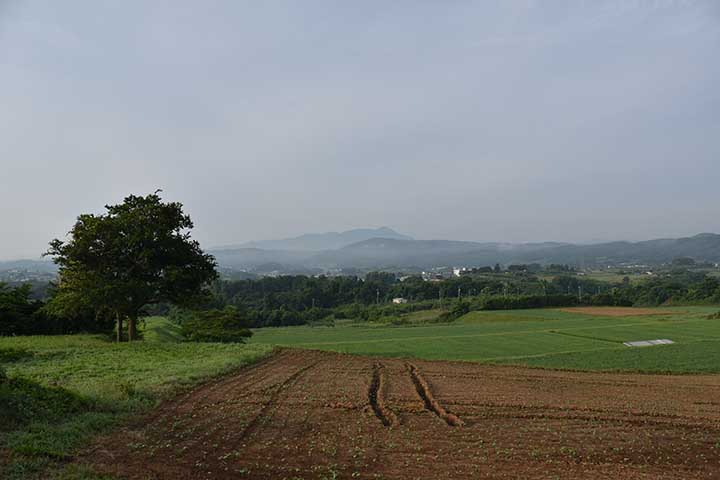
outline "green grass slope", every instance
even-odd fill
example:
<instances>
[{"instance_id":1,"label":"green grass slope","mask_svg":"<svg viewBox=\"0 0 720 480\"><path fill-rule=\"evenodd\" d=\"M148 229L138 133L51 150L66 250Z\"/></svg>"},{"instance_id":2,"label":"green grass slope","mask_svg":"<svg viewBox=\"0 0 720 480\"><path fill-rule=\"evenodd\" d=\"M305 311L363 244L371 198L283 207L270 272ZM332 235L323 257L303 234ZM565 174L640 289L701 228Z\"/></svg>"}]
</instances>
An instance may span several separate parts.
<instances>
[{"instance_id":1,"label":"green grass slope","mask_svg":"<svg viewBox=\"0 0 720 480\"><path fill-rule=\"evenodd\" d=\"M93 436L133 415L155 406L161 399L180 389L255 361L268 354L273 347L262 344L249 345L235 344L179 343L175 327L161 318L148 320L144 334L147 340L131 344L114 344L99 336L86 335L34 337L0 337L0 365L7 373L8 378L0 383L0 479L48 478L48 474L77 448L87 443Z\"/></svg>"},{"instance_id":2,"label":"green grass slope","mask_svg":"<svg viewBox=\"0 0 720 480\"><path fill-rule=\"evenodd\" d=\"M661 314L637 316L613 317L572 313L551 309L482 312L473 312L450 324L431 324L407 326L380 326L364 324L340 324L335 327L297 327L257 329L252 340L253 344L272 344L359 354L399 357L414 357L435 360L460 360L507 364L515 364L553 368L686 373L695 372L720 372L720 320L707 319L708 314L718 311L718 307L675 307L658 309ZM635 348L623 346L624 341L670 338L676 345Z\"/></svg>"}]
</instances>

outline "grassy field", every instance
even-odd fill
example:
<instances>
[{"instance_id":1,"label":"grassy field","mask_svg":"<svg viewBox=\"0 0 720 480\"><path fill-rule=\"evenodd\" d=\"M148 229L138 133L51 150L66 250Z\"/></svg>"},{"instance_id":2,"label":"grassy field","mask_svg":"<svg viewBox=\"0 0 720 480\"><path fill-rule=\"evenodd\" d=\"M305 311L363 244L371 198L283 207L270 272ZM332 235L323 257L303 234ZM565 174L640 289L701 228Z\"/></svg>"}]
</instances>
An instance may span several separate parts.
<instances>
[{"instance_id":1,"label":"grassy field","mask_svg":"<svg viewBox=\"0 0 720 480\"><path fill-rule=\"evenodd\" d=\"M156 318L149 321L144 333L146 341L129 344L114 344L99 336L85 335L42 337L0 337L0 362L11 380L0 384L0 478L47 478L48 468L57 466L76 448L86 443L93 435L157 404L159 400L182 388L250 363L268 354L273 349L268 345L180 343L177 328L162 319Z\"/></svg>"},{"instance_id":2,"label":"grassy field","mask_svg":"<svg viewBox=\"0 0 720 480\"><path fill-rule=\"evenodd\" d=\"M298 327L257 329L252 344L269 344L370 355L397 357L417 357L427 359L466 360L492 363L515 364L554 368L686 373L695 372L720 372L720 320L709 320L707 315L718 311L719 307L674 307L658 309L659 314L637 316L615 317L564 312L556 309L480 312L473 312L450 324L431 324L407 326L370 326L362 324L340 324L335 327ZM623 346L624 341L666 338L676 341L675 345L635 348Z\"/></svg>"},{"instance_id":3,"label":"grassy field","mask_svg":"<svg viewBox=\"0 0 720 480\"><path fill-rule=\"evenodd\" d=\"M0 337L0 363L11 379L0 384L0 478L49 478L49 472L60 472L61 478L95 478L62 466L65 460L97 434L156 404L180 389L254 361L268 354L276 345L390 357L414 357L568 369L687 373L695 372L720 373L720 320L707 318L720 307L673 307L659 309L646 315L604 316L600 310L591 314L548 309L484 312L473 312L452 323L432 323L441 311L416 312L405 317L406 325L337 322L336 327L309 327L269 328L256 330L250 345L182 343L178 327L161 318L149 318L143 331L144 341L131 344L115 344L100 336ZM623 341L670 338L674 345L639 348L625 347Z\"/></svg>"}]
</instances>

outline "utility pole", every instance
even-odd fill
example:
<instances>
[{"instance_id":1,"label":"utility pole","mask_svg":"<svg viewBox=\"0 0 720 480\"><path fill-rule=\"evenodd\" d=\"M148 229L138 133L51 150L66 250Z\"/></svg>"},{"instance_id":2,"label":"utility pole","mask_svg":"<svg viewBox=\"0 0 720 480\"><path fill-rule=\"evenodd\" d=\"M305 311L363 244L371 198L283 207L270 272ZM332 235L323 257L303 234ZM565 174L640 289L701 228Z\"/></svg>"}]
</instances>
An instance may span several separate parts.
<instances>
[{"instance_id":1,"label":"utility pole","mask_svg":"<svg viewBox=\"0 0 720 480\"><path fill-rule=\"evenodd\" d=\"M458 287L458 300L462 299L461 298L461 289L462 288Z\"/></svg>"},{"instance_id":2,"label":"utility pole","mask_svg":"<svg viewBox=\"0 0 720 480\"><path fill-rule=\"evenodd\" d=\"M376 304L379 305L379 297L380 293L378 288L376 291Z\"/></svg>"},{"instance_id":3,"label":"utility pole","mask_svg":"<svg viewBox=\"0 0 720 480\"><path fill-rule=\"evenodd\" d=\"M312 307L314 310L315 306L315 298L312 298Z\"/></svg>"},{"instance_id":4,"label":"utility pole","mask_svg":"<svg viewBox=\"0 0 720 480\"><path fill-rule=\"evenodd\" d=\"M578 297L579 301L582 301L582 285L579 285L578 288Z\"/></svg>"}]
</instances>

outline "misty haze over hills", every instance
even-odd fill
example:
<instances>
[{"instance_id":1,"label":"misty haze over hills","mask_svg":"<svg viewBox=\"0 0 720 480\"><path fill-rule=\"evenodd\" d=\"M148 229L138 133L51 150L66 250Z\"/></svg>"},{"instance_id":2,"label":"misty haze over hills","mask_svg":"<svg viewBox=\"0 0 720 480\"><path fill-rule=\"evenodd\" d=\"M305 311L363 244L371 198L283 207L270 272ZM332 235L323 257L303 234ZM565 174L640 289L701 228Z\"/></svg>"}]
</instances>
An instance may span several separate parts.
<instances>
[{"instance_id":1,"label":"misty haze over hills","mask_svg":"<svg viewBox=\"0 0 720 480\"><path fill-rule=\"evenodd\" d=\"M384 238L402 240L414 240L409 236L401 234L387 227L382 227L375 229L355 229L338 233L334 232L315 234L306 234L292 238L277 240L252 241L240 245L219 247L214 250L224 250L242 248L254 248L268 250L288 250L311 251L332 250L342 248L351 244L374 238Z\"/></svg>"},{"instance_id":2,"label":"misty haze over hills","mask_svg":"<svg viewBox=\"0 0 720 480\"><path fill-rule=\"evenodd\" d=\"M256 241L238 245L215 248L207 251L215 256L220 267L227 270L268 271L298 274L311 274L342 269L377 270L407 270L454 266L476 267L500 264L505 265L525 263L555 264L568 264L580 267L596 267L632 263L653 265L670 262L677 257L691 257L697 261L720 262L720 234L706 233L679 239L659 239L636 242L620 241L591 244L579 244L556 242L524 243L479 242L444 240L416 240L387 227L375 229L355 229L344 232L314 233L287 239ZM56 271L54 264L46 260L16 260L0 263L0 272L16 269L47 273Z\"/></svg>"},{"instance_id":3,"label":"misty haze over hills","mask_svg":"<svg viewBox=\"0 0 720 480\"><path fill-rule=\"evenodd\" d=\"M239 246L212 250L220 265L225 268L252 269L271 264L274 270L321 269L421 269L442 266L463 266L472 267L496 264L529 263L558 263L592 267L628 263L656 264L667 263L678 257L691 257L699 261L720 262L720 235L709 233L678 239L660 239L636 242L619 241L594 244L577 244L554 242L514 244L510 243L439 240L416 240L385 227L377 230L360 229L342 233L312 234L285 240L254 242ZM322 248L326 245L333 245L337 248ZM360 239L354 243L350 239Z\"/></svg>"}]
</instances>

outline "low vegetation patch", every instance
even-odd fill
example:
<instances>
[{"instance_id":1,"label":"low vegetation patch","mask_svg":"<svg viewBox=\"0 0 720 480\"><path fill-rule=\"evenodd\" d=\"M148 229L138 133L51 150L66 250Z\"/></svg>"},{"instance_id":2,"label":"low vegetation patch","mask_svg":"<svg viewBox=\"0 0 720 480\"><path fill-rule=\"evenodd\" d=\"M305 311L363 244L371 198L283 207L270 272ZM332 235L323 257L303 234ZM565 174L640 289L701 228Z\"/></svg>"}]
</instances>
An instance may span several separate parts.
<instances>
[{"instance_id":1,"label":"low vegetation patch","mask_svg":"<svg viewBox=\"0 0 720 480\"><path fill-rule=\"evenodd\" d=\"M181 331L183 335L188 341L199 342L242 343L252 335L245 317L240 314L236 308L232 307L227 307L223 310L212 310L196 312L194 315L184 321L181 326Z\"/></svg>"},{"instance_id":2,"label":"low vegetation patch","mask_svg":"<svg viewBox=\"0 0 720 480\"><path fill-rule=\"evenodd\" d=\"M146 342L114 344L102 336L92 335L15 337L0 338L1 365L0 374L0 449L8 452L11 461L4 467L0 465L0 479L48 478L48 471L61 466L57 462L66 458L100 432L156 405L162 399L181 389L255 361L272 351L272 346L212 343L160 342L155 327L168 328L168 323L154 318L146 327Z\"/></svg>"},{"instance_id":3,"label":"low vegetation patch","mask_svg":"<svg viewBox=\"0 0 720 480\"><path fill-rule=\"evenodd\" d=\"M17 361L25 358L32 357L33 353L27 349L15 348L10 348L6 349L0 349L0 364L5 363Z\"/></svg>"},{"instance_id":4,"label":"low vegetation patch","mask_svg":"<svg viewBox=\"0 0 720 480\"><path fill-rule=\"evenodd\" d=\"M7 432L29 423L34 419L41 418L51 421L57 421L69 415L76 414L90 408L89 402L83 400L80 396L60 387L45 387L36 382L22 378L9 378L0 370L0 418L4 419L0 426L0 431Z\"/></svg>"}]
</instances>

